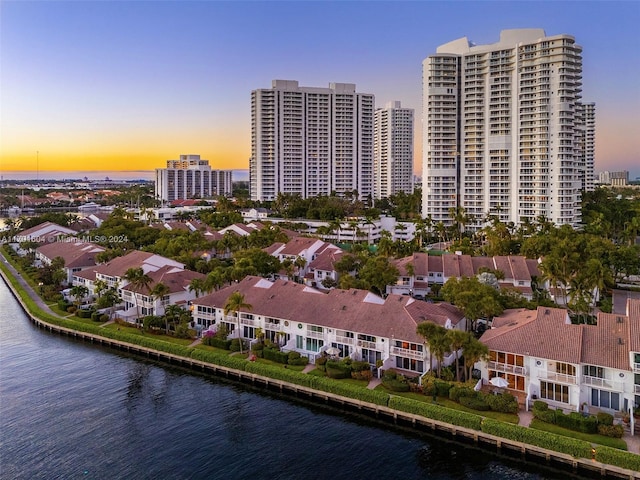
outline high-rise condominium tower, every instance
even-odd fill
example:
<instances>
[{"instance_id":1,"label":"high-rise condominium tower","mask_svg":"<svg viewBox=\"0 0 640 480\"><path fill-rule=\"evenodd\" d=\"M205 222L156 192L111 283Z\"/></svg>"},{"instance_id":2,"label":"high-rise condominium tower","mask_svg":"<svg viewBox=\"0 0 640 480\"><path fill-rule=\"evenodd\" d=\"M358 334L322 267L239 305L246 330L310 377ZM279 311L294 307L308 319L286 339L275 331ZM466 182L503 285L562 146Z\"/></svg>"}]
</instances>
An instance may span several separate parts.
<instances>
[{"instance_id":1,"label":"high-rise condominium tower","mask_svg":"<svg viewBox=\"0 0 640 480\"><path fill-rule=\"evenodd\" d=\"M581 177L585 167L581 165L582 111L582 49L570 35L546 36L542 29L502 30L498 44L473 45L465 37L441 46L423 62L423 146L423 215L448 225L452 223L451 209L462 207L475 221L470 228L479 228L487 214L497 215L501 221L519 223L526 219L534 221L542 216L556 224L578 225L581 218L580 199Z\"/></svg>"},{"instance_id":2,"label":"high-rise condominium tower","mask_svg":"<svg viewBox=\"0 0 640 480\"><path fill-rule=\"evenodd\" d=\"M209 198L220 195L228 196L232 195L232 170L212 170L208 160L201 160L199 155L180 155L180 160L167 160L167 168L156 168L155 194L157 199L163 202L170 202L178 199L201 198Z\"/></svg>"},{"instance_id":3,"label":"high-rise condominium tower","mask_svg":"<svg viewBox=\"0 0 640 480\"><path fill-rule=\"evenodd\" d=\"M595 103L585 103L581 105L581 112L582 136L579 150L581 154L579 165L581 172L581 189L588 191L594 191L595 175L594 171L595 163Z\"/></svg>"},{"instance_id":4,"label":"high-rise condominium tower","mask_svg":"<svg viewBox=\"0 0 640 480\"><path fill-rule=\"evenodd\" d=\"M329 88L300 87L297 81L273 80L271 89L259 89L252 92L251 102L252 124L252 152L250 160L250 191L252 200L274 200L279 192L298 194L305 198L321 195L329 195L333 192L340 194L358 192L359 197L365 198L373 194L373 127L374 95L356 93L354 84L331 83Z\"/></svg>"},{"instance_id":5,"label":"high-rise condominium tower","mask_svg":"<svg viewBox=\"0 0 640 480\"><path fill-rule=\"evenodd\" d=\"M376 109L374 121L374 198L378 199L388 197L401 191L410 194L413 190L413 130L414 110L407 108L401 108L401 101L388 102L385 107Z\"/></svg>"}]
</instances>

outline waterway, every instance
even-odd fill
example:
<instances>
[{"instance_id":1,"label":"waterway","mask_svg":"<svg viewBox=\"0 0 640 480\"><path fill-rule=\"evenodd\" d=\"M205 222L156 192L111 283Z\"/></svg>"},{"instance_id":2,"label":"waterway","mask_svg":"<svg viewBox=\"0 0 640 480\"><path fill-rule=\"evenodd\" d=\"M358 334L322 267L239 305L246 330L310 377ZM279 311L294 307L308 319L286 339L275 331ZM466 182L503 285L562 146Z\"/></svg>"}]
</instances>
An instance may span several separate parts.
<instances>
[{"instance_id":1,"label":"waterway","mask_svg":"<svg viewBox=\"0 0 640 480\"><path fill-rule=\"evenodd\" d=\"M572 478L571 474L495 455L490 452L441 438L392 429L373 420L328 410L225 381L152 362L40 330L31 324L0 278L0 479L283 479L516 479L520 480Z\"/></svg>"}]
</instances>

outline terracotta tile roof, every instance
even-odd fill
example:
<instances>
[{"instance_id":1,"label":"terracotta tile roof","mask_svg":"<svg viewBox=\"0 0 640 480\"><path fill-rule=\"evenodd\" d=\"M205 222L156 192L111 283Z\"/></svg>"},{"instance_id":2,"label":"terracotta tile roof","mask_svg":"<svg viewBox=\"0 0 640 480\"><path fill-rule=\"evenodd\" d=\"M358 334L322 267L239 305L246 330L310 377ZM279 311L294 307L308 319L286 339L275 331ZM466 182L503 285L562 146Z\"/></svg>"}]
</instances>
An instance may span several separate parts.
<instances>
[{"instance_id":1,"label":"terracotta tile roof","mask_svg":"<svg viewBox=\"0 0 640 480\"><path fill-rule=\"evenodd\" d=\"M271 245L262 249L266 252L271 255L274 255L276 251L277 251L282 248L285 244L280 242L276 242Z\"/></svg>"},{"instance_id":2,"label":"terracotta tile roof","mask_svg":"<svg viewBox=\"0 0 640 480\"><path fill-rule=\"evenodd\" d=\"M536 311L522 310L524 309L506 311L501 316L494 319L492 328L484 333L480 339L489 349L500 351L525 355L576 364L580 363L582 349L583 329L584 325L573 325L567 322L567 311L562 309L539 307Z\"/></svg>"},{"instance_id":3,"label":"terracotta tile roof","mask_svg":"<svg viewBox=\"0 0 640 480\"><path fill-rule=\"evenodd\" d=\"M96 273L113 277L121 277L125 275L126 271L130 268L136 268L141 267L144 261L155 255L152 253L135 250L123 256L115 258L105 264L100 265L95 268Z\"/></svg>"},{"instance_id":4,"label":"terracotta tile roof","mask_svg":"<svg viewBox=\"0 0 640 480\"><path fill-rule=\"evenodd\" d=\"M529 271L529 275L534 278L534 276L539 278L541 276L541 272L538 267L538 261L534 259L526 259L526 261L527 267Z\"/></svg>"},{"instance_id":5,"label":"terracotta tile roof","mask_svg":"<svg viewBox=\"0 0 640 480\"><path fill-rule=\"evenodd\" d=\"M306 250L308 250L315 246L319 242L318 246L322 245L325 242L322 242L316 238L300 237L296 237L287 242L282 250L277 253L284 255L293 255L297 256L302 254Z\"/></svg>"},{"instance_id":6,"label":"terracotta tile roof","mask_svg":"<svg viewBox=\"0 0 640 480\"><path fill-rule=\"evenodd\" d=\"M409 264L413 265L413 257L411 256L409 257L405 257L398 259L391 259L390 264L396 267L399 273L399 276L409 276L408 267Z\"/></svg>"},{"instance_id":7,"label":"terracotta tile roof","mask_svg":"<svg viewBox=\"0 0 640 480\"><path fill-rule=\"evenodd\" d=\"M427 253L415 252L413 256L414 275L419 276L428 276L429 270L429 257Z\"/></svg>"},{"instance_id":8,"label":"terracotta tile roof","mask_svg":"<svg viewBox=\"0 0 640 480\"><path fill-rule=\"evenodd\" d=\"M455 277L469 277L474 276L473 264L472 264L470 255L446 254L442 256L443 262L443 275L448 278Z\"/></svg>"},{"instance_id":9,"label":"terracotta tile roof","mask_svg":"<svg viewBox=\"0 0 640 480\"><path fill-rule=\"evenodd\" d=\"M444 271L443 261L443 257L441 256L431 256L431 254L428 258L428 266L429 272L438 273L438 272L443 273Z\"/></svg>"},{"instance_id":10,"label":"terracotta tile roof","mask_svg":"<svg viewBox=\"0 0 640 480\"><path fill-rule=\"evenodd\" d=\"M629 342L630 351L640 353L640 299L627 299L627 315L630 319Z\"/></svg>"},{"instance_id":11,"label":"terracotta tile roof","mask_svg":"<svg viewBox=\"0 0 640 480\"><path fill-rule=\"evenodd\" d=\"M350 331L388 338L396 338L422 344L423 340L416 332L417 324L422 321L419 314L436 316L435 312L423 312L419 305L411 306L415 304L424 304L424 308L429 308L429 304L399 295L390 295L384 300L367 291L354 289L348 290L334 289L325 294L311 288L296 283L279 280L272 283L258 277L251 276L238 283L193 301L199 305L223 308L230 294L237 290L244 294L246 302L253 306L251 313L297 322ZM418 313L414 319L408 308Z\"/></svg>"},{"instance_id":12,"label":"terracotta tile roof","mask_svg":"<svg viewBox=\"0 0 640 480\"><path fill-rule=\"evenodd\" d=\"M63 258L65 262L65 268L77 268L88 267L96 265L95 256L99 253L105 251L105 248L92 243L74 242L54 242L38 247L36 251L50 260L59 257Z\"/></svg>"},{"instance_id":13,"label":"terracotta tile roof","mask_svg":"<svg viewBox=\"0 0 640 480\"><path fill-rule=\"evenodd\" d=\"M142 287L134 288L129 284L122 289L138 293L148 294L158 283L162 283L169 288L169 294L174 293L188 291L191 281L196 278L204 280L206 275L196 272L188 270L182 270L172 266L164 266L157 270L147 273L152 280L147 288Z\"/></svg>"},{"instance_id":14,"label":"terracotta tile roof","mask_svg":"<svg viewBox=\"0 0 640 480\"><path fill-rule=\"evenodd\" d=\"M30 240L39 242L40 243L56 241L55 237L62 236L75 235L75 231L69 228L47 221L21 232L17 235L18 239Z\"/></svg>"},{"instance_id":15,"label":"terracotta tile roof","mask_svg":"<svg viewBox=\"0 0 640 480\"><path fill-rule=\"evenodd\" d=\"M342 250L337 248L335 249L327 248L320 253L314 260L309 263L309 269L327 271L335 271L334 264L340 260L345 252Z\"/></svg>"},{"instance_id":16,"label":"terracotta tile roof","mask_svg":"<svg viewBox=\"0 0 640 480\"><path fill-rule=\"evenodd\" d=\"M495 265L492 257L472 257L471 259L473 267L474 274L477 275L480 269L484 267L490 270L495 270Z\"/></svg>"},{"instance_id":17,"label":"terracotta tile roof","mask_svg":"<svg viewBox=\"0 0 640 480\"><path fill-rule=\"evenodd\" d=\"M625 370L630 370L629 353L629 327L630 321L628 317L614 314L598 313L597 325L584 325L584 334L582 348L582 363Z\"/></svg>"}]
</instances>

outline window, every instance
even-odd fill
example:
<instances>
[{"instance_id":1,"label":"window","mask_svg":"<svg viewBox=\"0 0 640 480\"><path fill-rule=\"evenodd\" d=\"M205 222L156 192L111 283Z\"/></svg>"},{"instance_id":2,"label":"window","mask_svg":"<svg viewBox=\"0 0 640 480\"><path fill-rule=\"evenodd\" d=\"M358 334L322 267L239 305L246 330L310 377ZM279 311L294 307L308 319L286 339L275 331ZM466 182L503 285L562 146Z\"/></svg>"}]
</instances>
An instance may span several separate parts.
<instances>
[{"instance_id":1,"label":"window","mask_svg":"<svg viewBox=\"0 0 640 480\"><path fill-rule=\"evenodd\" d=\"M620 410L620 397L619 393L606 391L602 390L592 389L591 394L591 405L596 407L607 408L615 410Z\"/></svg>"},{"instance_id":2,"label":"window","mask_svg":"<svg viewBox=\"0 0 640 480\"><path fill-rule=\"evenodd\" d=\"M301 335L296 335L296 348L301 350L304 349L304 337L300 336Z\"/></svg>"},{"instance_id":3,"label":"window","mask_svg":"<svg viewBox=\"0 0 640 480\"><path fill-rule=\"evenodd\" d=\"M396 357L396 367L407 370L419 372L424 372L424 362L413 359L406 358L402 357Z\"/></svg>"},{"instance_id":4,"label":"window","mask_svg":"<svg viewBox=\"0 0 640 480\"><path fill-rule=\"evenodd\" d=\"M376 342L376 337L368 335L360 334L358 336L359 341L360 340L362 340L370 342Z\"/></svg>"},{"instance_id":5,"label":"window","mask_svg":"<svg viewBox=\"0 0 640 480\"><path fill-rule=\"evenodd\" d=\"M605 378L604 375L604 369L601 367L586 365L584 366L583 367L583 375L588 376L600 378Z\"/></svg>"},{"instance_id":6,"label":"window","mask_svg":"<svg viewBox=\"0 0 640 480\"><path fill-rule=\"evenodd\" d=\"M556 363L556 373L559 373L572 376L575 376L576 372L575 371L575 366L570 364L557 362L559 363Z\"/></svg>"},{"instance_id":7,"label":"window","mask_svg":"<svg viewBox=\"0 0 640 480\"><path fill-rule=\"evenodd\" d=\"M569 387L565 385L556 384L548 382L542 381L540 383L540 396L541 398L563 403L569 403Z\"/></svg>"},{"instance_id":8,"label":"window","mask_svg":"<svg viewBox=\"0 0 640 480\"><path fill-rule=\"evenodd\" d=\"M320 339L312 338L307 338L306 341L306 350L309 351L318 352L323 345L324 345L324 341Z\"/></svg>"}]
</instances>

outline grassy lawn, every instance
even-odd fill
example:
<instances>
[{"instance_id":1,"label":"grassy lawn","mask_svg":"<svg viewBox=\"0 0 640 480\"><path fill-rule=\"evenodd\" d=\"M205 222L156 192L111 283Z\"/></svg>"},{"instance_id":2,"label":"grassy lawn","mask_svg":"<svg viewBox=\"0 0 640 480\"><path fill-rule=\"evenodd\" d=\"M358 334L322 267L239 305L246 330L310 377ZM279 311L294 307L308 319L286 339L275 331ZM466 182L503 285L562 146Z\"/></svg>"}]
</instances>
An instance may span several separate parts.
<instances>
[{"instance_id":1,"label":"grassy lawn","mask_svg":"<svg viewBox=\"0 0 640 480\"><path fill-rule=\"evenodd\" d=\"M437 396L437 404L447 408L466 412L501 421L506 423L517 424L519 420L518 414L513 414L490 411L478 411L466 407L445 397ZM432 397L416 392L388 392L389 394L400 396L422 402L433 403ZM381 384L375 388L383 391L387 391Z\"/></svg>"},{"instance_id":2,"label":"grassy lawn","mask_svg":"<svg viewBox=\"0 0 640 480\"><path fill-rule=\"evenodd\" d=\"M281 363L266 359L258 357L257 357L255 362L259 363L271 365L276 366L283 368L285 368L285 365ZM302 372L306 366L307 365L286 365L287 369L295 371Z\"/></svg>"},{"instance_id":3,"label":"grassy lawn","mask_svg":"<svg viewBox=\"0 0 640 480\"><path fill-rule=\"evenodd\" d=\"M560 435L574 438L584 440L589 442L607 446L623 450L627 450L627 446L625 441L621 439L613 438L597 434L588 434L571 430L541 421L537 419L533 419L529 427Z\"/></svg>"},{"instance_id":4,"label":"grassy lawn","mask_svg":"<svg viewBox=\"0 0 640 480\"><path fill-rule=\"evenodd\" d=\"M180 345L190 345L193 341L193 339L189 339L179 338L163 334L153 334L148 332L144 332L140 329L134 326L128 326L115 323L105 324L103 328L113 330L122 330L129 334L144 336L163 341ZM75 317L73 318L82 321L87 321L93 324L98 324L89 319L80 319Z\"/></svg>"}]
</instances>

